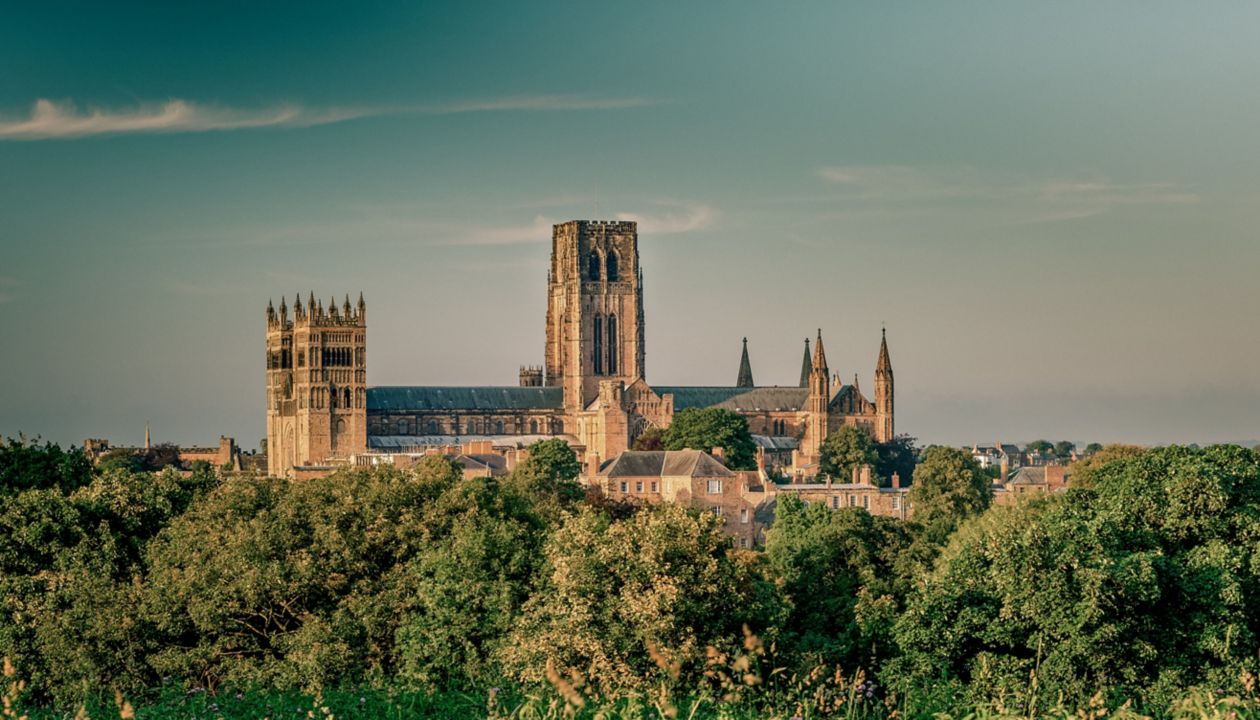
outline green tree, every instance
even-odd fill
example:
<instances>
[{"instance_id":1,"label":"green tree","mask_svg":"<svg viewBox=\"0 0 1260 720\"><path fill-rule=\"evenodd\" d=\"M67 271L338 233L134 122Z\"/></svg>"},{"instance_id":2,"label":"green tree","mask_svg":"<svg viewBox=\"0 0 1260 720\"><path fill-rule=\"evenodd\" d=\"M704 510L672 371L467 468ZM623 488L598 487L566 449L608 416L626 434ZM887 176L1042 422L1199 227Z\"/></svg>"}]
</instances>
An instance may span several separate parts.
<instances>
[{"instance_id":1,"label":"green tree","mask_svg":"<svg viewBox=\"0 0 1260 720\"><path fill-rule=\"evenodd\" d=\"M1025 448L1025 452L1036 455L1047 455L1054 452L1054 444L1047 440L1036 440L1027 444Z\"/></svg>"},{"instance_id":2,"label":"green tree","mask_svg":"<svg viewBox=\"0 0 1260 720\"><path fill-rule=\"evenodd\" d=\"M917 451L915 447L916 438L902 433L888 442L875 443L874 448L878 457L875 464L875 474L882 480L890 480L894 473L898 475L902 488L911 485L913 473L917 460Z\"/></svg>"},{"instance_id":3,"label":"green tree","mask_svg":"<svg viewBox=\"0 0 1260 720\"><path fill-rule=\"evenodd\" d=\"M665 449L665 431L655 427L650 427L641 432L634 442L632 449L638 451L659 451Z\"/></svg>"},{"instance_id":4,"label":"green tree","mask_svg":"<svg viewBox=\"0 0 1260 720\"><path fill-rule=\"evenodd\" d=\"M1102 450L1104 446L1102 444L1095 442L1090 442L1086 447L1084 452L1088 455L1092 455Z\"/></svg>"},{"instance_id":5,"label":"green tree","mask_svg":"<svg viewBox=\"0 0 1260 720\"><path fill-rule=\"evenodd\" d=\"M726 466L734 469L755 469L755 447L746 418L732 411L718 408L687 408L675 414L665 434L665 450L695 449L709 451L716 447L724 448Z\"/></svg>"},{"instance_id":6,"label":"green tree","mask_svg":"<svg viewBox=\"0 0 1260 720\"><path fill-rule=\"evenodd\" d=\"M894 615L884 609L896 610L898 599L909 590L909 581L901 561L911 544L911 525L892 519L875 516L854 507L832 511L822 503L806 503L794 494L782 494L776 504L774 524L767 535L765 556L790 608L779 643L795 655L797 665L807 671L820 664L872 668L894 651L889 635Z\"/></svg>"},{"instance_id":7,"label":"green tree","mask_svg":"<svg viewBox=\"0 0 1260 720\"><path fill-rule=\"evenodd\" d=\"M720 518L669 503L648 507L625 520L613 522L600 513L585 508L568 518L546 543L544 576L501 653L508 676L531 685L545 683L549 666L565 678L573 671L581 674L594 692L604 697L651 689L662 674L649 648L680 668L679 683L695 683L705 671L706 646L732 652L741 640L741 625L748 624L756 633L777 625L780 602L766 603L774 588L754 573L739 553L732 552Z\"/></svg>"},{"instance_id":8,"label":"green tree","mask_svg":"<svg viewBox=\"0 0 1260 720\"><path fill-rule=\"evenodd\" d=\"M582 467L568 442L560 438L536 441L528 447L528 456L524 462L532 471L555 482L571 482L576 480L581 473Z\"/></svg>"},{"instance_id":9,"label":"green tree","mask_svg":"<svg viewBox=\"0 0 1260 720\"><path fill-rule=\"evenodd\" d=\"M1061 695L1069 706L1084 703L1101 687L1117 698L1133 698L1144 713L1166 714L1171 700L1196 686L1238 693L1243 669L1253 664L1260 648L1260 617L1253 611L1260 601L1260 456L1239 447L1217 446L1203 450L1172 447L1120 455L1094 468L1091 486L1041 496L1011 508L998 508L961 528L931 573L913 594L894 631L903 656L885 668L883 679L896 686L951 687L980 702L1028 696L1029 673L1036 673L1040 711ZM1039 715L1038 707L1019 708L1020 714Z\"/></svg>"},{"instance_id":10,"label":"green tree","mask_svg":"<svg viewBox=\"0 0 1260 720\"><path fill-rule=\"evenodd\" d=\"M821 448L820 470L824 474L841 482L849 482L854 469L864 465L876 465L879 459L875 444L869 433L857 426L847 425L828 436L824 441Z\"/></svg>"},{"instance_id":11,"label":"green tree","mask_svg":"<svg viewBox=\"0 0 1260 720\"><path fill-rule=\"evenodd\" d=\"M909 494L914 520L928 528L930 539L941 542L962 520L981 513L989 507L992 499L992 482L981 470L977 461L967 451L943 446L931 446L925 450L922 461L915 469L915 479Z\"/></svg>"},{"instance_id":12,"label":"green tree","mask_svg":"<svg viewBox=\"0 0 1260 720\"><path fill-rule=\"evenodd\" d=\"M1070 459L1072 455L1076 450L1076 444L1065 440L1055 443L1053 452L1056 457L1061 460Z\"/></svg>"},{"instance_id":13,"label":"green tree","mask_svg":"<svg viewBox=\"0 0 1260 720\"><path fill-rule=\"evenodd\" d=\"M81 450L75 449L64 451L57 445L49 443L39 444L36 440L14 439L10 438L0 446L0 493L21 491L25 489L54 488L67 493L90 482L92 476L90 464Z\"/></svg>"}]
</instances>

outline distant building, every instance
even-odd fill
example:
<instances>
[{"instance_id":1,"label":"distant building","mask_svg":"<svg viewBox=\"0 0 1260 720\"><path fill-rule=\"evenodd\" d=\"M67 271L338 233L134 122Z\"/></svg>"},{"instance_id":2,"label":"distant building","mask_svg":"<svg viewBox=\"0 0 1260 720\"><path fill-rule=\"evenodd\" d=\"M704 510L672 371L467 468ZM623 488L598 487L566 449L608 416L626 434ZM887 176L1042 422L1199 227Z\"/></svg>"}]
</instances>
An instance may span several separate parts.
<instances>
[{"instance_id":1,"label":"distant building","mask_svg":"<svg viewBox=\"0 0 1260 720\"><path fill-rule=\"evenodd\" d=\"M107 455L128 454L164 467L169 466L184 472L190 472L195 462L205 462L214 468L227 468L234 471L265 471L265 458L260 454L242 451L233 438L221 436L217 446L182 446L170 444L152 445L149 430L146 425L146 441L144 447L130 446L112 446L107 439L90 438L84 441L84 450L87 457L95 464Z\"/></svg>"},{"instance_id":2,"label":"distant building","mask_svg":"<svg viewBox=\"0 0 1260 720\"><path fill-rule=\"evenodd\" d=\"M650 385L646 379L643 289L636 223L620 221L571 221L554 226L548 276L543 365L520 367L516 386L435 386L367 387L366 305L361 294L357 303L295 299L291 316L286 300L266 308L266 395L268 467L273 476L302 477L361 462L363 457L486 440L496 450L545 437L564 437L584 461L591 457L601 462L620 456L647 428L667 428L676 412L689 408L726 407L746 417L757 444L771 466L802 480L817 473L821 444L828 434L848 424L865 429L879 442L894 438L894 379L886 339L881 338L874 376L874 400L866 398L855 379L851 385L830 374L819 329L812 352L807 340L799 385L790 387L756 387L745 338L734 385L691 387Z\"/></svg>"}]
</instances>

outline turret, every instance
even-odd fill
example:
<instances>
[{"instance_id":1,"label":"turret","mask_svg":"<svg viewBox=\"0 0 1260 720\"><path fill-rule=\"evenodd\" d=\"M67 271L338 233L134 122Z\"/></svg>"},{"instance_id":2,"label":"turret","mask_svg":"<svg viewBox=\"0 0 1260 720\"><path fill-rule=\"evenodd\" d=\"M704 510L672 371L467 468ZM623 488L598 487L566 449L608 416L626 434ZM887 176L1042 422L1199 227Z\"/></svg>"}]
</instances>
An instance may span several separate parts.
<instances>
[{"instance_id":1,"label":"turret","mask_svg":"<svg viewBox=\"0 0 1260 720\"><path fill-rule=\"evenodd\" d=\"M889 442L895 437L894 414L894 377L889 355L886 339L886 330L882 330L880 347L875 375L876 435L876 440L880 442Z\"/></svg>"},{"instance_id":2,"label":"turret","mask_svg":"<svg viewBox=\"0 0 1260 720\"><path fill-rule=\"evenodd\" d=\"M741 359L737 377L736 387L743 388L754 388L754 382L749 359L746 336L743 340L743 346Z\"/></svg>"},{"instance_id":3,"label":"turret","mask_svg":"<svg viewBox=\"0 0 1260 720\"><path fill-rule=\"evenodd\" d=\"M308 318L312 320L317 317L317 308L316 301L313 294L313 291L308 291L309 295L308 296L307 312Z\"/></svg>"},{"instance_id":4,"label":"turret","mask_svg":"<svg viewBox=\"0 0 1260 720\"><path fill-rule=\"evenodd\" d=\"M807 464L818 463L820 456L820 450L828 431L828 410L831 396L829 382L829 375L823 342L820 329L815 343L808 380L809 391L806 403L807 418L805 424L805 433L801 443L801 451Z\"/></svg>"},{"instance_id":5,"label":"turret","mask_svg":"<svg viewBox=\"0 0 1260 720\"><path fill-rule=\"evenodd\" d=\"M348 294L346 294L344 300L342 316L347 320L352 319L352 311L350 303Z\"/></svg>"},{"instance_id":6,"label":"turret","mask_svg":"<svg viewBox=\"0 0 1260 720\"><path fill-rule=\"evenodd\" d=\"M266 317L268 325L276 324L276 312L271 300L269 299L266 311ZM283 297L281 306L284 307Z\"/></svg>"},{"instance_id":7,"label":"turret","mask_svg":"<svg viewBox=\"0 0 1260 720\"><path fill-rule=\"evenodd\" d=\"M358 316L361 323L365 320L366 307L364 299L362 292L360 292L358 300Z\"/></svg>"},{"instance_id":8,"label":"turret","mask_svg":"<svg viewBox=\"0 0 1260 720\"><path fill-rule=\"evenodd\" d=\"M306 317L300 297L300 293L295 293L294 312L294 317L295 321Z\"/></svg>"},{"instance_id":9,"label":"turret","mask_svg":"<svg viewBox=\"0 0 1260 720\"><path fill-rule=\"evenodd\" d=\"M328 311L329 315L332 319L337 320L340 318L338 307L335 301L335 296L331 296Z\"/></svg>"}]
</instances>

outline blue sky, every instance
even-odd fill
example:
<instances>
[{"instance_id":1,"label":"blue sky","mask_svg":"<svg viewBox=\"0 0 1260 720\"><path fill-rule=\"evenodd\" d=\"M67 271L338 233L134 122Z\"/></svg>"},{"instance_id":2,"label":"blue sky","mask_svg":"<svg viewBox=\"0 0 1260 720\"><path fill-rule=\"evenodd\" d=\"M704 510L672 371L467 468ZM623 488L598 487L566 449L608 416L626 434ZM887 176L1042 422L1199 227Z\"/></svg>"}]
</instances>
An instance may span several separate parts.
<instances>
[{"instance_id":1,"label":"blue sky","mask_svg":"<svg viewBox=\"0 0 1260 720\"><path fill-rule=\"evenodd\" d=\"M833 370L870 388L881 324L886 324L898 379L898 428L933 443L1049 438L1145 442L1242 441L1260 437L1259 313L1260 219L1260 4L1168 2L672 3L323 4L313 3L34 4L0 10L0 432L76 442L89 435L137 443L148 420L158 441L207 442L225 433L252 447L263 433L262 315L268 298L365 292L369 307L370 384L513 384L517 365L541 362L549 223L596 216L638 219L646 289L649 381L662 384L733 383L744 335L759 384L795 382L803 338L822 327Z\"/></svg>"}]
</instances>

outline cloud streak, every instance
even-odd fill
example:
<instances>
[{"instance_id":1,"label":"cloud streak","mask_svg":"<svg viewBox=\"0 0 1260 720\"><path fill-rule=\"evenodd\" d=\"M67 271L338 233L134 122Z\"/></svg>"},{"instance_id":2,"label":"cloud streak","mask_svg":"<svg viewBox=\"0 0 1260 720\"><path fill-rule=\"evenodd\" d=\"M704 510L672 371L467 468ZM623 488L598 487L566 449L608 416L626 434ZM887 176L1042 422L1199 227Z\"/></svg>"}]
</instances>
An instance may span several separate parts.
<instances>
[{"instance_id":1,"label":"cloud streak","mask_svg":"<svg viewBox=\"0 0 1260 720\"><path fill-rule=\"evenodd\" d=\"M222 107L178 99L120 109L88 108L82 111L71 101L59 102L44 98L38 99L27 118L0 118L0 140L25 141L80 138L103 135L207 132L259 128L310 127L381 115L446 115L467 113L589 111L624 109L656 104L653 100L637 97L595 97L583 95L543 94L459 101L410 107L341 107L313 108L298 104L286 104L254 109Z\"/></svg>"},{"instance_id":2,"label":"cloud streak","mask_svg":"<svg viewBox=\"0 0 1260 720\"><path fill-rule=\"evenodd\" d=\"M868 205L920 209L927 206L972 203L998 205L1017 214L1021 223L1050 222L1096 216L1122 206L1194 204L1200 196L1184 187L1167 183L1125 184L1096 179L1085 180L1039 179L1018 175L987 172L972 168L940 168L893 165L822 166L816 173L820 178L838 187L844 200Z\"/></svg>"}]
</instances>

